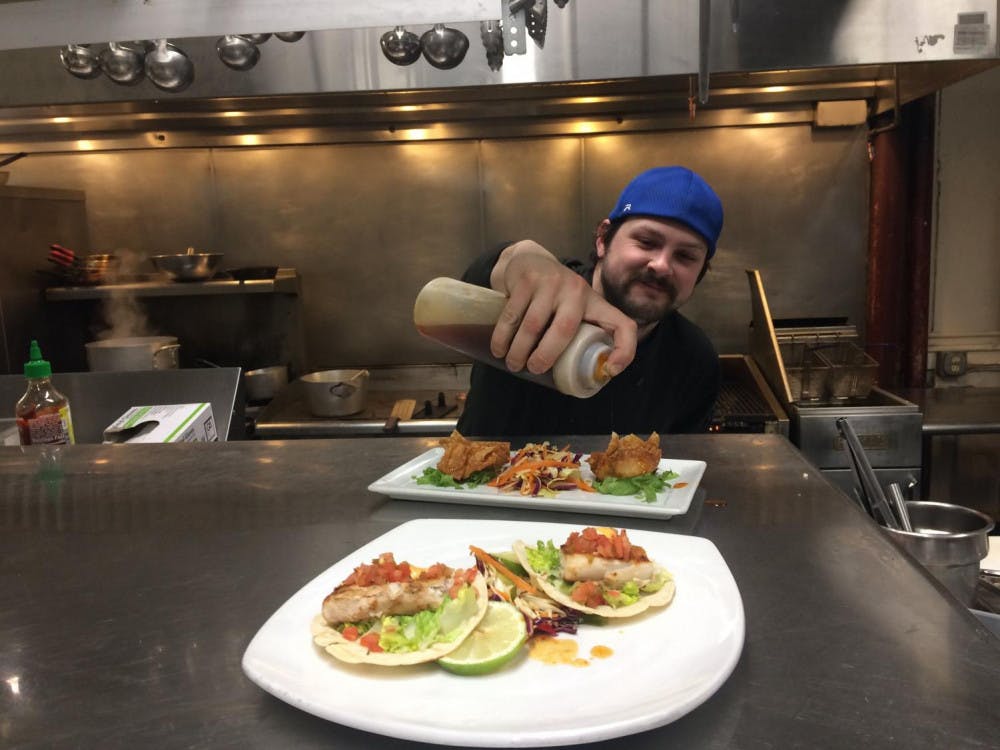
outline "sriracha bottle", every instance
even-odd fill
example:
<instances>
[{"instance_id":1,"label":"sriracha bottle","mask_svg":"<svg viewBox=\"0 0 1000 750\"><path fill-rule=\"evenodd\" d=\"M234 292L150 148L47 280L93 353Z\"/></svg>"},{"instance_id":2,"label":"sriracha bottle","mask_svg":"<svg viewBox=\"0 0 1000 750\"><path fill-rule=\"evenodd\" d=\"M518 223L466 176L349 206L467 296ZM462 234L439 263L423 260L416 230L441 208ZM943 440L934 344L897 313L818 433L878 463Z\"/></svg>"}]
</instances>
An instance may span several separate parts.
<instances>
[{"instance_id":1,"label":"sriracha bottle","mask_svg":"<svg viewBox=\"0 0 1000 750\"><path fill-rule=\"evenodd\" d=\"M15 407L15 414L21 445L44 444L73 444L74 438L69 400L51 384L51 364L43 359L38 342L32 339L30 346L29 360L24 366L24 374L28 381L27 390Z\"/></svg>"}]
</instances>

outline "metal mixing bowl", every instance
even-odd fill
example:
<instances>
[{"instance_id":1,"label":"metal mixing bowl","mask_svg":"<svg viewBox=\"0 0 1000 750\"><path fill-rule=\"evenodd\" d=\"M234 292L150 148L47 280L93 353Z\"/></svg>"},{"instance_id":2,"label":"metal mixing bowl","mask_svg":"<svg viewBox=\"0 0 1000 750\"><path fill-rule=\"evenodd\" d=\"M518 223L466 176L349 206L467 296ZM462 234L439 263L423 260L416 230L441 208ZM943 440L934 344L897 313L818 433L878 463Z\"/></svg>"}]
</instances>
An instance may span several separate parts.
<instances>
[{"instance_id":1,"label":"metal mixing bowl","mask_svg":"<svg viewBox=\"0 0 1000 750\"><path fill-rule=\"evenodd\" d=\"M198 281L208 279L212 277L224 254L188 252L184 254L162 255L151 256L150 260L156 269L167 274L175 281Z\"/></svg>"}]
</instances>

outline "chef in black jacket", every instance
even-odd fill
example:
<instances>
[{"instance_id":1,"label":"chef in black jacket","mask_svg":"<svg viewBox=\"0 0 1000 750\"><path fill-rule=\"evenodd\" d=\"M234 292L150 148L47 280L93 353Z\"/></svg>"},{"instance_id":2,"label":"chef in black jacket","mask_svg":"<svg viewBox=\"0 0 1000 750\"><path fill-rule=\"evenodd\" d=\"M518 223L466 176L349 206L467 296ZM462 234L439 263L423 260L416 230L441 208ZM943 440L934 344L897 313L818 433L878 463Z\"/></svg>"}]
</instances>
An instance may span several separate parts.
<instances>
[{"instance_id":1,"label":"chef in black jacket","mask_svg":"<svg viewBox=\"0 0 1000 750\"><path fill-rule=\"evenodd\" d=\"M535 241L524 240L504 246L477 259L465 272L463 280L500 291L509 298L491 339L491 350L513 371L543 372L550 369L583 320L603 327L615 340L605 368L614 378L594 396L581 400L479 363L473 364L469 394L457 427L464 436L519 435L702 432L709 428L721 375L716 350L704 332L678 312L708 270L723 223L722 202L701 176L681 166L655 167L638 175L626 186L609 216L598 225L590 262L561 261Z\"/></svg>"}]
</instances>

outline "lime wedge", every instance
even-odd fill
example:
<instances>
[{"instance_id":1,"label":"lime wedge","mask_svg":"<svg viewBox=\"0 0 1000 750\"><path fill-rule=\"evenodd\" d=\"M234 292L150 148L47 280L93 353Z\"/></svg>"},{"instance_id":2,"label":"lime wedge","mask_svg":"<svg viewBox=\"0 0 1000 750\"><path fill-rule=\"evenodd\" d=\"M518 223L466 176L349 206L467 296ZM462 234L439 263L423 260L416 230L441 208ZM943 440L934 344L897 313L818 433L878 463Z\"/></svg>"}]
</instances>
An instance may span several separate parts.
<instances>
[{"instance_id":1,"label":"lime wedge","mask_svg":"<svg viewBox=\"0 0 1000 750\"><path fill-rule=\"evenodd\" d=\"M527 638L527 630L524 617L516 607L507 602L489 601L485 617L458 648L437 661L444 669L459 675L483 675L494 671L505 665L516 657Z\"/></svg>"}]
</instances>

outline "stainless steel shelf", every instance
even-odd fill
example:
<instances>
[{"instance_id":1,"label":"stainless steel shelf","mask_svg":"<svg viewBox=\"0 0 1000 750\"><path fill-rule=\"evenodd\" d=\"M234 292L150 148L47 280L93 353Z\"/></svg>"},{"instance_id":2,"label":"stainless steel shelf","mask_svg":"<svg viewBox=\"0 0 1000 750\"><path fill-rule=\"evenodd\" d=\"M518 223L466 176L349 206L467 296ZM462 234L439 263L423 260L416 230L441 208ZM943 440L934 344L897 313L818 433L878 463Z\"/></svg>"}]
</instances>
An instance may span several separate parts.
<instances>
[{"instance_id":1,"label":"stainless steel shelf","mask_svg":"<svg viewBox=\"0 0 1000 750\"><path fill-rule=\"evenodd\" d=\"M300 286L299 276L294 268L280 268L274 279L240 281L229 279L222 279L199 282L178 282L159 280L146 280L91 286L50 287L45 290L45 298L49 301L66 301L104 299L125 294L136 297L196 296L240 294L283 294L298 295Z\"/></svg>"}]
</instances>

